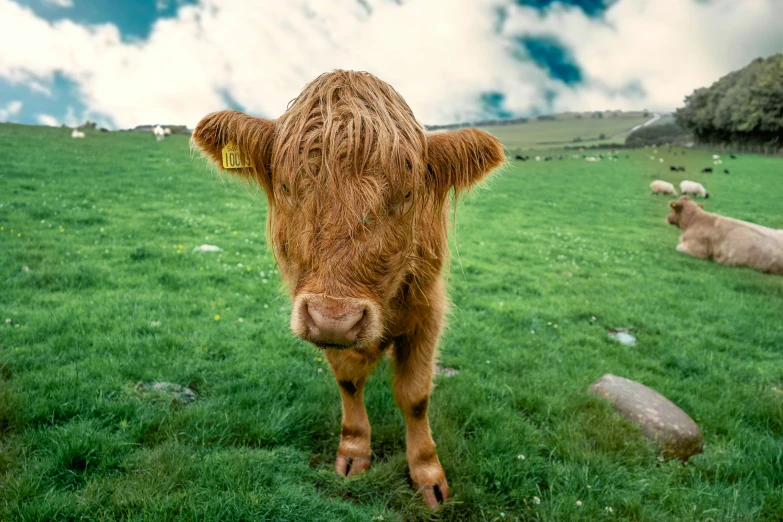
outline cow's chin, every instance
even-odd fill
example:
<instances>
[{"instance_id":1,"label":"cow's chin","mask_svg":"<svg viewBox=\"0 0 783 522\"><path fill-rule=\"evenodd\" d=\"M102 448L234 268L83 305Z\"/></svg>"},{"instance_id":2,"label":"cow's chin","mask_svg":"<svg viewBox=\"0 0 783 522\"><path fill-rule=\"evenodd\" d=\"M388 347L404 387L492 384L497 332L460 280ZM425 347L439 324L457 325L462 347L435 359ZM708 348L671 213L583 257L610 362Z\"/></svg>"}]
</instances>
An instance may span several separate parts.
<instances>
[{"instance_id":1,"label":"cow's chin","mask_svg":"<svg viewBox=\"0 0 783 522\"><path fill-rule=\"evenodd\" d=\"M343 297L327 297L322 294L308 293L303 292L295 296L292 310L290 326L293 333L300 338L323 350L361 350L376 343L380 340L383 330L381 306L372 300L363 298Z\"/></svg>"}]
</instances>

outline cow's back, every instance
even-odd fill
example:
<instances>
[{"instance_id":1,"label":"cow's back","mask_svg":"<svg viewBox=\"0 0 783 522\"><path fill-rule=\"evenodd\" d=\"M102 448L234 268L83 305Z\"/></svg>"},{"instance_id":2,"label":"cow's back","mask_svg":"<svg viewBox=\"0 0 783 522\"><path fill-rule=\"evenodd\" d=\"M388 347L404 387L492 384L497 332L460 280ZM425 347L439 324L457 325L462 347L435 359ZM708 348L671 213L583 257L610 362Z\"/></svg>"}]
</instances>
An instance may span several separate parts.
<instances>
[{"instance_id":1,"label":"cow's back","mask_svg":"<svg viewBox=\"0 0 783 522\"><path fill-rule=\"evenodd\" d=\"M734 219L720 217L715 227L715 236L713 240L713 257L716 261L726 265L751 267L764 272L783 274L783 231L781 231Z\"/></svg>"}]
</instances>

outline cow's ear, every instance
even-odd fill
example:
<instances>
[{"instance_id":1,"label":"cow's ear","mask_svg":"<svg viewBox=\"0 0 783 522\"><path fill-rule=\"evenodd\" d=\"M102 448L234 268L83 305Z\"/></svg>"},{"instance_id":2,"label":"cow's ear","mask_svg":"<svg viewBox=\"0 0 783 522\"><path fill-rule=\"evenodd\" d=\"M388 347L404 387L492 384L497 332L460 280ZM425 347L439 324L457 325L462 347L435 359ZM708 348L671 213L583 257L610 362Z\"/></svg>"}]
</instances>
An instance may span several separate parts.
<instances>
[{"instance_id":1,"label":"cow's ear","mask_svg":"<svg viewBox=\"0 0 783 522\"><path fill-rule=\"evenodd\" d=\"M505 162L503 147L499 140L487 132L472 128L454 131L433 133L427 135L428 161L428 183L439 196L444 197L452 187L458 195L483 179L493 170Z\"/></svg>"},{"instance_id":2,"label":"cow's ear","mask_svg":"<svg viewBox=\"0 0 783 522\"><path fill-rule=\"evenodd\" d=\"M271 196L271 162L275 131L275 121L253 117L237 111L220 111L205 116L196 126L191 139L191 145L195 148L199 149L221 169L235 174L240 177L259 183ZM224 165L223 150L229 143L233 143L235 152L228 165ZM236 161L238 165L233 165L231 161Z\"/></svg>"}]
</instances>

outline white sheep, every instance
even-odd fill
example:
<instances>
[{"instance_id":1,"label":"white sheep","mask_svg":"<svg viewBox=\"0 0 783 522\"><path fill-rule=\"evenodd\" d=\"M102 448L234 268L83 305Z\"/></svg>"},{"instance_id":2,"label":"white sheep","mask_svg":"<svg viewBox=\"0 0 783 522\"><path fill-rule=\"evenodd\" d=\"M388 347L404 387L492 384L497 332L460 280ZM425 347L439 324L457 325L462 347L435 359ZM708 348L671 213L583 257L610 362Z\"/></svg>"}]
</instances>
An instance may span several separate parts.
<instances>
[{"instance_id":1,"label":"white sheep","mask_svg":"<svg viewBox=\"0 0 783 522\"><path fill-rule=\"evenodd\" d=\"M171 135L172 132L170 128L164 128L164 135L169 136L167 135Z\"/></svg>"},{"instance_id":2,"label":"white sheep","mask_svg":"<svg viewBox=\"0 0 783 522\"><path fill-rule=\"evenodd\" d=\"M680 184L680 192L683 194L687 194L700 195L705 198L709 198L709 194L706 190L702 184L688 180L683 180Z\"/></svg>"},{"instance_id":3,"label":"white sheep","mask_svg":"<svg viewBox=\"0 0 783 522\"><path fill-rule=\"evenodd\" d=\"M85 138L85 133L77 129L73 129L71 136L73 138Z\"/></svg>"},{"instance_id":4,"label":"white sheep","mask_svg":"<svg viewBox=\"0 0 783 522\"><path fill-rule=\"evenodd\" d=\"M652 188L653 195L662 194L677 196L677 193L673 184L666 182L662 180L654 180L650 185L651 190Z\"/></svg>"},{"instance_id":5,"label":"white sheep","mask_svg":"<svg viewBox=\"0 0 783 522\"><path fill-rule=\"evenodd\" d=\"M165 133L163 129L160 125L156 125L153 130L153 133L157 141L160 141L164 139L165 135Z\"/></svg>"},{"instance_id":6,"label":"white sheep","mask_svg":"<svg viewBox=\"0 0 783 522\"><path fill-rule=\"evenodd\" d=\"M716 154L712 156L712 159L715 160L719 160L720 158L720 156Z\"/></svg>"},{"instance_id":7,"label":"white sheep","mask_svg":"<svg viewBox=\"0 0 783 522\"><path fill-rule=\"evenodd\" d=\"M599 160L595 157L587 157L586 156L585 161L590 162L596 162Z\"/></svg>"}]
</instances>

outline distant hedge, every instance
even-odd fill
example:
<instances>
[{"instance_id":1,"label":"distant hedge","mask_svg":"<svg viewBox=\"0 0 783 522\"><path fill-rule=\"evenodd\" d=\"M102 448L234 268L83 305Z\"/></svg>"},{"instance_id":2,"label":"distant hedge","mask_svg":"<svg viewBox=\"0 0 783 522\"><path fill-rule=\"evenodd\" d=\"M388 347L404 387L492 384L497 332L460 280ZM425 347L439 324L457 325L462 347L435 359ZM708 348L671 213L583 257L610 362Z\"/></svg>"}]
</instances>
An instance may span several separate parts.
<instances>
[{"instance_id":1,"label":"distant hedge","mask_svg":"<svg viewBox=\"0 0 783 522\"><path fill-rule=\"evenodd\" d=\"M651 125L640 128L628 135L625 145L629 148L633 148L668 143L673 143L682 144L692 139L690 132L675 123L666 123L668 124Z\"/></svg>"}]
</instances>

